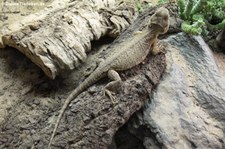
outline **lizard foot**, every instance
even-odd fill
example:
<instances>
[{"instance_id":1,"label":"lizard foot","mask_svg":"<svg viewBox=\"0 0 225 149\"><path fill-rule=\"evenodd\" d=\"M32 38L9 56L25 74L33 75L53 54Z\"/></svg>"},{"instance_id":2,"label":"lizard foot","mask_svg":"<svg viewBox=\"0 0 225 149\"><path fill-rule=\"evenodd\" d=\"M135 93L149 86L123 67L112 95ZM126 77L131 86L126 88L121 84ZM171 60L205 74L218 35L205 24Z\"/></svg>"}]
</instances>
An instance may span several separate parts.
<instances>
[{"instance_id":1,"label":"lizard foot","mask_svg":"<svg viewBox=\"0 0 225 149\"><path fill-rule=\"evenodd\" d=\"M162 41L162 40L158 42L158 47L160 50L160 52L165 53L167 48L168 48L169 44L165 41Z\"/></svg>"},{"instance_id":2,"label":"lizard foot","mask_svg":"<svg viewBox=\"0 0 225 149\"><path fill-rule=\"evenodd\" d=\"M160 53L165 53L166 49L168 46L168 44L164 41L158 41L156 46L156 43L153 48L152 53L154 55L156 55Z\"/></svg>"},{"instance_id":3,"label":"lizard foot","mask_svg":"<svg viewBox=\"0 0 225 149\"><path fill-rule=\"evenodd\" d=\"M112 94L114 91L117 92L121 85L121 81L122 82L120 77L118 73L114 70L109 70L108 72L108 76L112 81L107 84L104 89L104 95L107 95L111 100L113 104L117 103L115 102L115 98Z\"/></svg>"},{"instance_id":4,"label":"lizard foot","mask_svg":"<svg viewBox=\"0 0 225 149\"><path fill-rule=\"evenodd\" d=\"M108 96L111 100L111 101L113 104L113 105L117 103L115 97L112 95L116 93L114 93L109 90L105 88L103 92L104 96Z\"/></svg>"}]
</instances>

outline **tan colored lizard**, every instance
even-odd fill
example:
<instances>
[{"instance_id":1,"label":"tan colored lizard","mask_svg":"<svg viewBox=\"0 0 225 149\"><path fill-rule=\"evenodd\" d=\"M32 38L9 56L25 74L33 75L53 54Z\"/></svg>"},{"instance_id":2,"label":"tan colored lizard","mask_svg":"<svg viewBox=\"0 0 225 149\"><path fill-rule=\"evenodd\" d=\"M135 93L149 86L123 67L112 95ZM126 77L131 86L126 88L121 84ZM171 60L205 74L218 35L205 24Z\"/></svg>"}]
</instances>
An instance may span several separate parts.
<instances>
[{"instance_id":1,"label":"tan colored lizard","mask_svg":"<svg viewBox=\"0 0 225 149\"><path fill-rule=\"evenodd\" d=\"M108 75L109 78L113 80L113 81L107 84L104 91L111 98L113 98L109 90L111 88L121 82L121 79L117 71L127 70L141 63L146 57L149 53L151 51L154 55L160 52L159 48L157 46L158 38L157 40L159 34L163 34L167 32L169 27L169 11L165 8L161 7L152 15L148 24L145 28L133 34L130 43L125 43L121 42L116 48L117 49L112 49L113 53L102 62L99 65L92 73L92 74L83 81L69 96L65 101L65 102L59 113L58 119L57 120L49 143L48 148L50 148L55 134L60 121L67 107L71 101L90 86L102 78Z\"/></svg>"}]
</instances>

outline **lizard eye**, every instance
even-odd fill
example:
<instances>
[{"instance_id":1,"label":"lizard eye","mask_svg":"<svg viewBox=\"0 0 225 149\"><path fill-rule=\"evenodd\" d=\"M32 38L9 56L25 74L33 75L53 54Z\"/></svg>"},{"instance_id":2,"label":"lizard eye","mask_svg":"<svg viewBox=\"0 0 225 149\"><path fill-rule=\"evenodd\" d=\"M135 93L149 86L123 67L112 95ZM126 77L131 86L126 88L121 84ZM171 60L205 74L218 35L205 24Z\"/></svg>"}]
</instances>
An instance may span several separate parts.
<instances>
[{"instance_id":1,"label":"lizard eye","mask_svg":"<svg viewBox=\"0 0 225 149\"><path fill-rule=\"evenodd\" d=\"M158 17L161 15L158 13L156 13L155 16Z\"/></svg>"},{"instance_id":2,"label":"lizard eye","mask_svg":"<svg viewBox=\"0 0 225 149\"><path fill-rule=\"evenodd\" d=\"M167 20L168 18L167 14L166 16L163 17L164 20Z\"/></svg>"}]
</instances>

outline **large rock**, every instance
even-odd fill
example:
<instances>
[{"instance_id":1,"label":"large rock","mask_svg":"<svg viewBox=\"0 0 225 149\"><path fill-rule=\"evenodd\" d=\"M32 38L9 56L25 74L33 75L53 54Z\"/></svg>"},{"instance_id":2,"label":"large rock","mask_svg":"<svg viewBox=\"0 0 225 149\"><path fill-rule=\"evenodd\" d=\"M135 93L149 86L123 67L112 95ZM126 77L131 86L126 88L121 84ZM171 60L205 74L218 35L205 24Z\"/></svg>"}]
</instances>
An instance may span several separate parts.
<instances>
[{"instance_id":1,"label":"large rock","mask_svg":"<svg viewBox=\"0 0 225 149\"><path fill-rule=\"evenodd\" d=\"M128 125L129 132L135 135L142 140L145 147L147 149L154 147L179 149L184 148L190 149L193 148L213 148L220 149L225 148L225 98L225 79L218 67L215 59L211 51L201 37L194 37L181 33L169 37L167 40L171 45L166 55L167 59L167 68L161 82L145 107L131 119Z\"/></svg>"}]
</instances>

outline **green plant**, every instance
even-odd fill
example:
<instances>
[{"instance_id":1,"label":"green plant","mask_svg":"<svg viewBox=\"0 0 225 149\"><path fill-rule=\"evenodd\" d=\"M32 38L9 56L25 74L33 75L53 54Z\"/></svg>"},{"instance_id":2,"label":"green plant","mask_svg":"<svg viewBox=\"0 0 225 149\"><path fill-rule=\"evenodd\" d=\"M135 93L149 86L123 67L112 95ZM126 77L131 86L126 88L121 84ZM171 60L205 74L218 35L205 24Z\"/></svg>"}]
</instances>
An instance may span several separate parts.
<instances>
[{"instance_id":1,"label":"green plant","mask_svg":"<svg viewBox=\"0 0 225 149\"><path fill-rule=\"evenodd\" d=\"M145 9L153 6L150 0L138 0L136 3L136 8L138 11L139 12L143 12Z\"/></svg>"},{"instance_id":2,"label":"green plant","mask_svg":"<svg viewBox=\"0 0 225 149\"><path fill-rule=\"evenodd\" d=\"M158 0L158 4L160 4L168 2L168 0Z\"/></svg>"},{"instance_id":3,"label":"green plant","mask_svg":"<svg viewBox=\"0 0 225 149\"><path fill-rule=\"evenodd\" d=\"M178 5L180 9L180 15L181 17L184 21L181 26L182 30L185 32L198 35L201 34L207 34L209 30L210 31L213 31L223 29L225 28L225 0L178 0Z\"/></svg>"}]
</instances>

